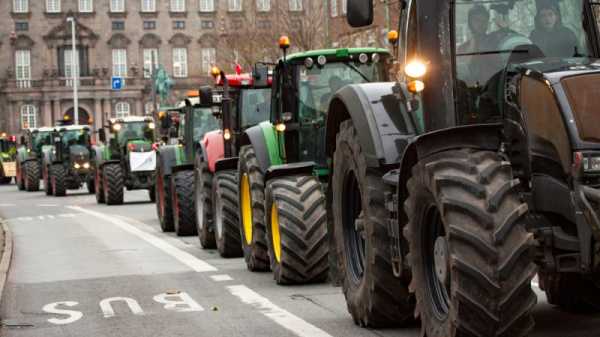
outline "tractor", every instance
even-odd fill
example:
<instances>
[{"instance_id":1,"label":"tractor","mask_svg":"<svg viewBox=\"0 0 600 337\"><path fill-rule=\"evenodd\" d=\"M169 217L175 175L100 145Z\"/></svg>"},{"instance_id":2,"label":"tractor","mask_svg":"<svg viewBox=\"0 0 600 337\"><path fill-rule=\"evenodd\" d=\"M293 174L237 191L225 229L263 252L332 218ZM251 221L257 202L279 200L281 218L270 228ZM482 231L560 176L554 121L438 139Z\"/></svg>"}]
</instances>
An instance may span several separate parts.
<instances>
[{"instance_id":1,"label":"tractor","mask_svg":"<svg viewBox=\"0 0 600 337\"><path fill-rule=\"evenodd\" d=\"M194 163L196 157L201 150L200 143L205 133L220 127L217 119L213 114L213 98L212 90L208 87L204 87L199 90L191 91L185 101L181 103L179 107L160 114L160 130L168 130L157 151L156 186L156 206L161 228L163 232L174 231L179 236L197 235L196 214L194 196Z\"/></svg>"},{"instance_id":2,"label":"tractor","mask_svg":"<svg viewBox=\"0 0 600 337\"><path fill-rule=\"evenodd\" d=\"M94 186L93 170L91 159L92 148L89 125L68 125L66 126L56 126L54 130L51 134L51 147L46 147L43 153L42 168L44 180L44 187L46 195L52 195L57 197L61 197L66 195L67 190L78 190L85 184L89 194L95 193Z\"/></svg>"},{"instance_id":3,"label":"tractor","mask_svg":"<svg viewBox=\"0 0 600 337\"><path fill-rule=\"evenodd\" d=\"M26 129L20 138L20 142L21 146L17 149L16 168L16 182L19 190L34 191L38 191L40 187L40 180L42 177L42 157L43 151L47 148L51 148L51 134L54 129L49 127Z\"/></svg>"},{"instance_id":4,"label":"tractor","mask_svg":"<svg viewBox=\"0 0 600 337\"><path fill-rule=\"evenodd\" d=\"M0 184L8 184L11 182L12 178L16 176L16 136L9 136L5 133L0 134Z\"/></svg>"},{"instance_id":5,"label":"tractor","mask_svg":"<svg viewBox=\"0 0 600 337\"><path fill-rule=\"evenodd\" d=\"M299 284L325 281L328 276L328 254L329 248L325 188L329 175L325 134L329 101L337 91L348 84L387 80L389 52L385 49L367 48L317 50L288 55L289 39L284 36L278 42L284 54L273 70L272 98L270 120L247 129L241 137L238 167L239 182L239 208L242 227L242 243L247 267L253 271L272 270L277 284ZM266 78L267 69L263 68L262 78Z\"/></svg>"},{"instance_id":6,"label":"tractor","mask_svg":"<svg viewBox=\"0 0 600 337\"><path fill-rule=\"evenodd\" d=\"M404 0L401 7L399 39L395 47L396 82L350 85L337 92L329 107L327 127L328 152L333 172L329 188L340 272L349 311L358 324L370 326L402 325L419 316L423 335L431 337L460 336L528 336L534 326L531 310L538 300L530 284L536 273L549 302L568 310L600 310L600 155L600 133L594 112L600 81L597 5L588 1L526 0L476 0L470 1ZM357 28L373 22L373 2L369 0L348 0L348 23Z\"/></svg>"},{"instance_id":7,"label":"tractor","mask_svg":"<svg viewBox=\"0 0 600 337\"><path fill-rule=\"evenodd\" d=\"M152 117L131 116L129 117L110 119L108 125L99 130L99 138L102 144L94 148L94 159L93 164L95 168L94 187L97 203L105 203L109 205L122 205L124 200L124 189L131 190L148 190L151 201L155 200L155 183L156 153L154 149L154 139L155 123Z\"/></svg>"},{"instance_id":8,"label":"tractor","mask_svg":"<svg viewBox=\"0 0 600 337\"><path fill-rule=\"evenodd\" d=\"M262 80L260 86L252 74L242 74L240 70L237 74L227 75L216 67L212 72L216 80L216 85L223 88L220 116L223 128L206 133L201 142L203 156L196 156L195 192L196 212L199 238L203 248L216 248L222 257L237 257L242 255L238 208L238 188L237 169L241 135L244 130L261 122L269 119L270 109L270 79Z\"/></svg>"}]
</instances>

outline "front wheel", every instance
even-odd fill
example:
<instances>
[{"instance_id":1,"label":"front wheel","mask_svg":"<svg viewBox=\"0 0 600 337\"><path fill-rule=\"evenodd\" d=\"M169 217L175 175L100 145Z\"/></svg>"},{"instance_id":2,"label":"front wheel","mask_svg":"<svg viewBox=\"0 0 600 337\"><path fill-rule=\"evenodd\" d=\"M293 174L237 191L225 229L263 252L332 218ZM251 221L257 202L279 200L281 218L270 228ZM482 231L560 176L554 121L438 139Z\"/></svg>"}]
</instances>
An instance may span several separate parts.
<instances>
[{"instance_id":1,"label":"front wheel","mask_svg":"<svg viewBox=\"0 0 600 337\"><path fill-rule=\"evenodd\" d=\"M213 196L211 196L213 175L210 171L206 162L200 162L196 164L194 180L195 208L197 230L200 243L203 249L211 249L216 248L216 240L212 222L213 218L212 212Z\"/></svg>"},{"instance_id":2,"label":"front wheel","mask_svg":"<svg viewBox=\"0 0 600 337\"><path fill-rule=\"evenodd\" d=\"M530 253L533 243L532 235L528 233L522 220L527 211L527 205L520 200L517 189L519 182L513 178L510 164L504 161L495 153L481 151L466 150L444 152L422 159L412 170L412 176L407 185L409 196L404 204L409 221L403 233L409 244L409 262L412 272L412 281L410 287L417 299L417 311L421 318L423 334L432 337L461 336L492 336L526 337L535 325L530 312L537 300L530 283L536 272Z\"/></svg>"},{"instance_id":3,"label":"front wheel","mask_svg":"<svg viewBox=\"0 0 600 337\"><path fill-rule=\"evenodd\" d=\"M217 173L212 183L213 189L212 194L214 198L213 202L214 206L213 215L214 213L214 224L217 248L221 256L227 258L243 256L241 241L239 224L237 186L237 173L234 169Z\"/></svg>"},{"instance_id":4,"label":"front wheel","mask_svg":"<svg viewBox=\"0 0 600 337\"><path fill-rule=\"evenodd\" d=\"M102 178L103 176L101 168L100 167L95 170L95 176L94 180L95 188L95 194L96 200L98 204L102 204L105 203L105 198L103 186L102 182Z\"/></svg>"},{"instance_id":5,"label":"front wheel","mask_svg":"<svg viewBox=\"0 0 600 337\"><path fill-rule=\"evenodd\" d=\"M171 203L172 199L170 193L171 190L170 185L170 177L163 175L163 171L160 164L160 158L157 164L156 185L155 189L156 193L156 207L161 229L164 232L171 232L174 230L173 215L173 211Z\"/></svg>"},{"instance_id":6,"label":"front wheel","mask_svg":"<svg viewBox=\"0 0 600 337\"><path fill-rule=\"evenodd\" d=\"M55 164L50 167L50 178L52 187L53 195L57 197L61 197L66 195L66 176L67 172L62 164Z\"/></svg>"},{"instance_id":7,"label":"front wheel","mask_svg":"<svg viewBox=\"0 0 600 337\"><path fill-rule=\"evenodd\" d=\"M53 191L51 181L50 183L49 170L49 166L45 164L44 163L44 167L42 169L42 175L43 179L44 189L46 195L49 196L53 195Z\"/></svg>"},{"instance_id":8,"label":"front wheel","mask_svg":"<svg viewBox=\"0 0 600 337\"><path fill-rule=\"evenodd\" d=\"M193 192L194 188L193 184L194 180L194 171L181 171L172 174L170 182L173 211L174 228L175 232L178 236L188 236L197 234L195 209Z\"/></svg>"},{"instance_id":9,"label":"front wheel","mask_svg":"<svg viewBox=\"0 0 600 337\"><path fill-rule=\"evenodd\" d=\"M326 280L328 275L328 253L329 245L327 239L327 219L325 197L322 191L320 182L313 175L276 178L269 182L266 191L266 215L265 219L269 248L269 254L274 277L278 284L300 284L322 282Z\"/></svg>"},{"instance_id":10,"label":"front wheel","mask_svg":"<svg viewBox=\"0 0 600 337\"><path fill-rule=\"evenodd\" d=\"M39 191L40 183L40 163L36 160L32 160L25 163L25 186L27 191Z\"/></svg>"},{"instance_id":11,"label":"front wheel","mask_svg":"<svg viewBox=\"0 0 600 337\"><path fill-rule=\"evenodd\" d=\"M123 204L124 200L124 179L122 169L119 163L111 163L103 166L102 172L103 176L102 182L104 194L104 198L107 205L119 205Z\"/></svg>"},{"instance_id":12,"label":"front wheel","mask_svg":"<svg viewBox=\"0 0 600 337\"><path fill-rule=\"evenodd\" d=\"M19 192L25 190L24 177L24 171L23 173L24 167L19 163L21 162L17 161L16 168L16 181Z\"/></svg>"}]
</instances>

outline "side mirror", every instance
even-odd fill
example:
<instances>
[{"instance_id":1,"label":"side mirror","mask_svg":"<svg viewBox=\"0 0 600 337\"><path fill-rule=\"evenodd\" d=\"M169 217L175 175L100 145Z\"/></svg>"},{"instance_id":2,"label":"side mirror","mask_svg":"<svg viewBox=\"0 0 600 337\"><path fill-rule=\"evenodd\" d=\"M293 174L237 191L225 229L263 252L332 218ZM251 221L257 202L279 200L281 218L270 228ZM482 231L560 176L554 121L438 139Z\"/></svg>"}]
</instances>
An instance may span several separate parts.
<instances>
[{"instance_id":1,"label":"side mirror","mask_svg":"<svg viewBox=\"0 0 600 337\"><path fill-rule=\"evenodd\" d=\"M253 71L254 87L259 88L265 88L269 86L268 79L268 66L264 64L255 64L254 70Z\"/></svg>"},{"instance_id":2,"label":"side mirror","mask_svg":"<svg viewBox=\"0 0 600 337\"><path fill-rule=\"evenodd\" d=\"M351 26L356 28L371 25L373 22L374 15L373 4L373 0L347 0L347 20L350 25Z\"/></svg>"},{"instance_id":3,"label":"side mirror","mask_svg":"<svg viewBox=\"0 0 600 337\"><path fill-rule=\"evenodd\" d=\"M106 136L105 129L100 129L99 131L98 129L99 137L100 142L105 143L106 141Z\"/></svg>"},{"instance_id":4,"label":"side mirror","mask_svg":"<svg viewBox=\"0 0 600 337\"><path fill-rule=\"evenodd\" d=\"M213 97L212 88L209 86L204 86L199 89L199 94L200 106L205 107L209 107L213 105Z\"/></svg>"}]
</instances>

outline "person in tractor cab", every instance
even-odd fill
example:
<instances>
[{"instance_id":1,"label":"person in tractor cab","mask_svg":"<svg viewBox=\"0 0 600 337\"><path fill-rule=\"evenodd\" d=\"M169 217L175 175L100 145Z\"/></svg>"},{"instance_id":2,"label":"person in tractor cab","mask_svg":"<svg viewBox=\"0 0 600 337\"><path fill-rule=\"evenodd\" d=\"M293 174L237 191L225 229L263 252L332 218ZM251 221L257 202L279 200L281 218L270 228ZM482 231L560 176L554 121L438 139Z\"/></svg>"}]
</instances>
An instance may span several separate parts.
<instances>
[{"instance_id":1,"label":"person in tractor cab","mask_svg":"<svg viewBox=\"0 0 600 337\"><path fill-rule=\"evenodd\" d=\"M460 53L467 53L477 51L488 42L488 36L487 32L489 27L490 15L487 9L482 5L478 4L473 6L469 11L468 16L468 24L471 34L471 38L459 46L456 50Z\"/></svg>"},{"instance_id":2,"label":"person in tractor cab","mask_svg":"<svg viewBox=\"0 0 600 337\"><path fill-rule=\"evenodd\" d=\"M535 27L530 36L531 41L540 48L547 57L566 57L579 56L579 49L576 35L568 28L563 25L559 7L555 4L548 2L538 8L538 12L535 19Z\"/></svg>"}]
</instances>

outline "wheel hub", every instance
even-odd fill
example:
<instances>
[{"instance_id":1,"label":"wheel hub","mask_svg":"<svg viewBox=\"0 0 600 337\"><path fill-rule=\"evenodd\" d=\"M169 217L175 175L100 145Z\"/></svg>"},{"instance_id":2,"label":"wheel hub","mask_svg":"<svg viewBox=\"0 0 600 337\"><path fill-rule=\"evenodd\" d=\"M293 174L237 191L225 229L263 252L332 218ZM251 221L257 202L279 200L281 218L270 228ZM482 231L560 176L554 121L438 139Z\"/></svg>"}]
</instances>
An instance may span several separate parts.
<instances>
[{"instance_id":1,"label":"wheel hub","mask_svg":"<svg viewBox=\"0 0 600 337\"><path fill-rule=\"evenodd\" d=\"M439 281L443 284L447 284L449 277L449 272L448 274L449 266L449 260L448 245L445 237L441 236L436 239L434 249L434 257L435 269L436 275Z\"/></svg>"}]
</instances>

